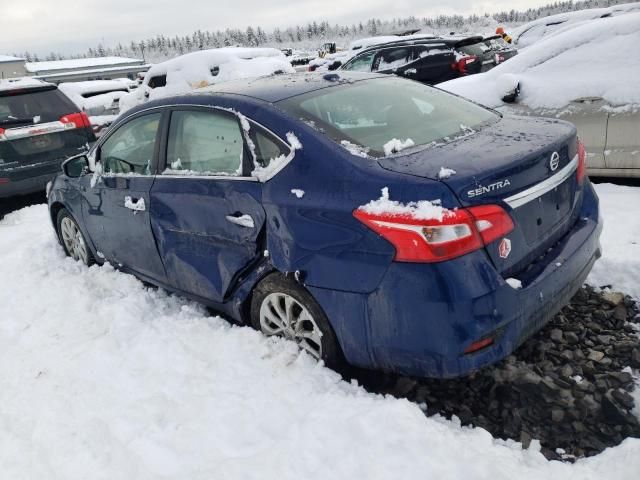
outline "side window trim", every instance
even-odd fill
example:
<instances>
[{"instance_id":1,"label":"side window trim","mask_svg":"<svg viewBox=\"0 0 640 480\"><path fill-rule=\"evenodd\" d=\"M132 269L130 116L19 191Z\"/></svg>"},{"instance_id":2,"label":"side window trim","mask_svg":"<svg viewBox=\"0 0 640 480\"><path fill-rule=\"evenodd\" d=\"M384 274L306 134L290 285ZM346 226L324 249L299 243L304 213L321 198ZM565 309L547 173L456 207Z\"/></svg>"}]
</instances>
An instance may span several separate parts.
<instances>
[{"instance_id":1,"label":"side window trim","mask_svg":"<svg viewBox=\"0 0 640 480\"><path fill-rule=\"evenodd\" d=\"M154 149L150 169L150 176L155 176L158 170L160 151L160 143L166 136L164 133L165 124L167 121L168 112L166 108L155 108L139 112L125 119L117 125L117 128L111 130L95 144L95 148L89 151L88 155L93 156L95 162L101 162L102 147L113 135L132 121L145 116L160 113L161 116L154 143Z\"/></svg>"},{"instance_id":2,"label":"side window trim","mask_svg":"<svg viewBox=\"0 0 640 480\"><path fill-rule=\"evenodd\" d=\"M256 122L250 119L248 119L251 126L249 133L250 139L254 144L256 151L262 155L259 144L256 137L257 130L262 130L268 134L268 136L273 138L287 153L287 157L291 156L292 153L294 153L294 149L290 145L271 130Z\"/></svg>"}]
</instances>

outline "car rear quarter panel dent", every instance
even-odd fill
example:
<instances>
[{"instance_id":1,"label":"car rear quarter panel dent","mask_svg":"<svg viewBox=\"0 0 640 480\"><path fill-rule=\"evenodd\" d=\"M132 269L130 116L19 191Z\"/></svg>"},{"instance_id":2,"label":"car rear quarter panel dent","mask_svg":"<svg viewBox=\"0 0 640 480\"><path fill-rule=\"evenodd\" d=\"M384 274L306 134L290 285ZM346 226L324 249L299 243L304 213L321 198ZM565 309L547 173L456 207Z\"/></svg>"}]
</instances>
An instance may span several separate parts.
<instances>
[{"instance_id":1,"label":"car rear quarter panel dent","mask_svg":"<svg viewBox=\"0 0 640 480\"><path fill-rule=\"evenodd\" d=\"M294 160L276 176L264 184L263 203L267 216L267 247L272 265L282 272L299 271L305 285L359 293L370 293L376 289L393 259L395 251L392 245L352 217L353 211L360 206L380 197L382 187L388 187L393 198L403 202L440 199L449 207L459 206L449 189L439 182L398 174L382 169L375 161L353 157L343 148L324 138L302 129L295 132L304 148L297 151ZM291 192L292 188L302 190L306 193L300 198Z\"/></svg>"}]
</instances>

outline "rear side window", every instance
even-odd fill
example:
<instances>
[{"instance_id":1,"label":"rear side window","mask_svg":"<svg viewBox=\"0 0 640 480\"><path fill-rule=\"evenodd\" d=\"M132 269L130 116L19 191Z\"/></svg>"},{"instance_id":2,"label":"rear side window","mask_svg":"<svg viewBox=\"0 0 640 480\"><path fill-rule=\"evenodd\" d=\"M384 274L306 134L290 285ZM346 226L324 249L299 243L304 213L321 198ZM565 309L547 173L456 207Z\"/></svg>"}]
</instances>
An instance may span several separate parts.
<instances>
[{"instance_id":1,"label":"rear side window","mask_svg":"<svg viewBox=\"0 0 640 480\"><path fill-rule=\"evenodd\" d=\"M172 112L167 149L167 165L163 174L200 175L241 175L244 146L243 134L236 116L225 112L213 111L176 111Z\"/></svg>"},{"instance_id":2,"label":"rear side window","mask_svg":"<svg viewBox=\"0 0 640 480\"><path fill-rule=\"evenodd\" d=\"M353 71L359 71L370 72L371 70L374 54L375 56L375 51L371 51L373 52L366 53L357 57L343 67L344 70Z\"/></svg>"},{"instance_id":3,"label":"rear side window","mask_svg":"<svg viewBox=\"0 0 640 480\"><path fill-rule=\"evenodd\" d=\"M165 87L166 85L166 75L160 75L151 78L148 83L149 88L154 89L154 88Z\"/></svg>"},{"instance_id":4,"label":"rear side window","mask_svg":"<svg viewBox=\"0 0 640 480\"><path fill-rule=\"evenodd\" d=\"M274 160L285 157L290 153L290 148L279 139L263 129L253 124L251 130L252 140L256 147L255 151L256 161L261 167L266 167Z\"/></svg>"},{"instance_id":5,"label":"rear side window","mask_svg":"<svg viewBox=\"0 0 640 480\"><path fill-rule=\"evenodd\" d=\"M12 92L8 95L0 96L0 128L7 128L9 127L56 121L68 114L77 112L78 108L63 94L56 87L55 89L43 90L22 91L18 93Z\"/></svg>"},{"instance_id":6,"label":"rear side window","mask_svg":"<svg viewBox=\"0 0 640 480\"><path fill-rule=\"evenodd\" d=\"M373 62L373 71L383 71L390 70L404 66L412 61L412 49L409 47L402 47L404 48L387 49L380 51L376 56Z\"/></svg>"}]
</instances>

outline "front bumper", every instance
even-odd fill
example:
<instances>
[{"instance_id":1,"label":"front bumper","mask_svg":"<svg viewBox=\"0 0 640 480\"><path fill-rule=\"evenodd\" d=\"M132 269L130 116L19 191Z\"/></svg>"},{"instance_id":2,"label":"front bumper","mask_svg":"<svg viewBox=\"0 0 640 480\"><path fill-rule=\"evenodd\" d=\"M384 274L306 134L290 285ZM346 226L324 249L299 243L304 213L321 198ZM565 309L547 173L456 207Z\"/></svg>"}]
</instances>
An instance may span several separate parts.
<instances>
[{"instance_id":1,"label":"front bumper","mask_svg":"<svg viewBox=\"0 0 640 480\"><path fill-rule=\"evenodd\" d=\"M484 252L478 251L451 261L435 264L392 263L378 289L373 294L341 299L335 291L329 296L330 302L322 301L323 294L317 297L330 318L342 318L336 330L347 359L361 367L391 371L408 375L443 378L460 376L496 362L511 354L517 347L541 328L568 302L585 280L593 264L601 255L599 240L602 224L598 211L598 201L591 185L586 183L580 218L568 233L546 253L533 278L520 290L513 289L493 267ZM495 337L491 346L471 354L464 354L464 350L474 342L488 336ZM364 324L359 326L358 317L365 317ZM366 359L361 350L367 350Z\"/></svg>"}]
</instances>

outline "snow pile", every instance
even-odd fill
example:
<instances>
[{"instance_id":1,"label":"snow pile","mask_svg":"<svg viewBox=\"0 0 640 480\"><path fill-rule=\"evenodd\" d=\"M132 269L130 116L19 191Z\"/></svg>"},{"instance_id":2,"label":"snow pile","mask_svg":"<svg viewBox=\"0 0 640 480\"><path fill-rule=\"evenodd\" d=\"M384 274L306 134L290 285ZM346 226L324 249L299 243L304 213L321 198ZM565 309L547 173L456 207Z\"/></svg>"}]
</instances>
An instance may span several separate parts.
<instances>
[{"instance_id":1,"label":"snow pile","mask_svg":"<svg viewBox=\"0 0 640 480\"><path fill-rule=\"evenodd\" d=\"M441 180L447 179L449 178L457 173L455 170L449 168L441 167L441 168L438 174L438 179Z\"/></svg>"},{"instance_id":2,"label":"snow pile","mask_svg":"<svg viewBox=\"0 0 640 480\"><path fill-rule=\"evenodd\" d=\"M458 421L425 416L418 406L405 400L370 394L314 362L289 342L265 337L249 328L233 327L219 317L209 317L202 306L145 286L135 278L106 267L87 268L65 257L53 234L45 205L10 213L0 224L0 393L0 462L4 479L43 478L72 480L92 478L149 480L163 478L202 480L214 478L307 479L353 479L358 478L536 480L567 478L620 480L635 479L640 468L640 440L630 439L600 455L571 464L545 461L535 440L527 451L517 442L496 440L484 430L461 427Z\"/></svg>"},{"instance_id":3,"label":"snow pile","mask_svg":"<svg viewBox=\"0 0 640 480\"><path fill-rule=\"evenodd\" d=\"M619 186L610 184L595 185L600 201L600 207L604 222L604 228L601 238L603 256L595 264L586 282L597 287L611 284L613 290L620 291L640 300L640 220L637 209L640 204L640 188L636 187Z\"/></svg>"},{"instance_id":4,"label":"snow pile","mask_svg":"<svg viewBox=\"0 0 640 480\"><path fill-rule=\"evenodd\" d=\"M369 154L370 148L355 144L346 140L341 140L340 144L348 151L353 155L358 156L364 158L369 158Z\"/></svg>"},{"instance_id":5,"label":"snow pile","mask_svg":"<svg viewBox=\"0 0 640 480\"><path fill-rule=\"evenodd\" d=\"M394 138L387 142L383 145L383 149L386 156L388 156L399 152L407 148L409 148L415 145L414 141L409 138L403 141L399 139Z\"/></svg>"},{"instance_id":6,"label":"snow pile","mask_svg":"<svg viewBox=\"0 0 640 480\"><path fill-rule=\"evenodd\" d=\"M464 77L439 84L439 87L491 107L503 106L502 98L519 83L521 91L517 101L534 109L561 108L573 101L584 98L602 98L612 106L640 105L640 87L631 79L640 78L640 55L630 54L629 47L640 44L640 12L590 21L544 39L525 49L516 56L486 73Z\"/></svg>"},{"instance_id":7,"label":"snow pile","mask_svg":"<svg viewBox=\"0 0 640 480\"><path fill-rule=\"evenodd\" d=\"M389 190L388 187L384 187L381 192L381 198L373 200L367 204L360 207L358 209L371 214L386 214L394 216L410 217L417 220L421 220L436 219L440 221L451 212L440 205L440 200L429 201L425 200L414 202L404 203L397 201L390 200Z\"/></svg>"},{"instance_id":8,"label":"snow pile","mask_svg":"<svg viewBox=\"0 0 640 480\"><path fill-rule=\"evenodd\" d=\"M508 278L505 280L508 285L517 290L522 288L522 282L519 280L515 278Z\"/></svg>"}]
</instances>

